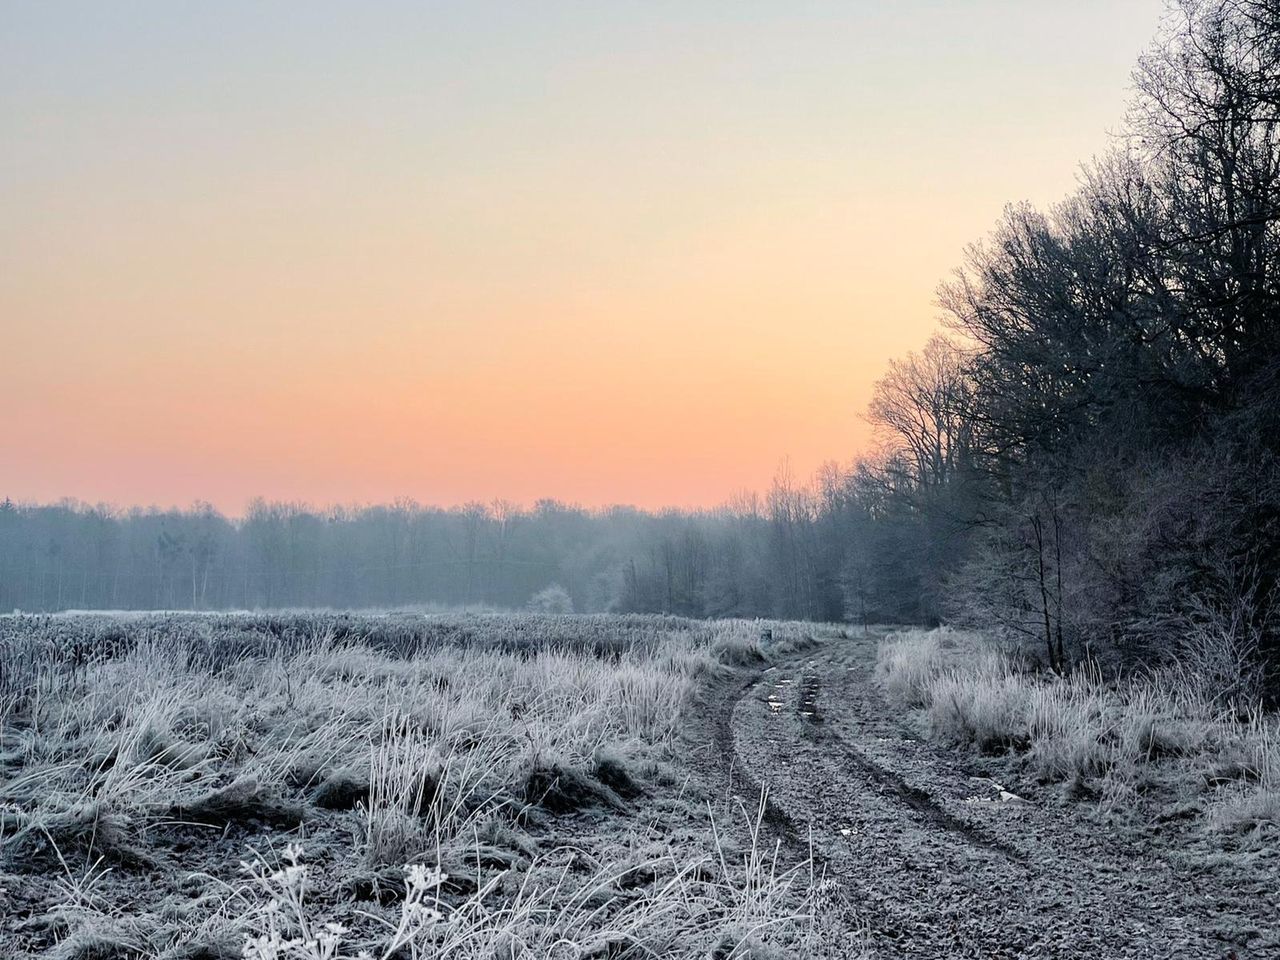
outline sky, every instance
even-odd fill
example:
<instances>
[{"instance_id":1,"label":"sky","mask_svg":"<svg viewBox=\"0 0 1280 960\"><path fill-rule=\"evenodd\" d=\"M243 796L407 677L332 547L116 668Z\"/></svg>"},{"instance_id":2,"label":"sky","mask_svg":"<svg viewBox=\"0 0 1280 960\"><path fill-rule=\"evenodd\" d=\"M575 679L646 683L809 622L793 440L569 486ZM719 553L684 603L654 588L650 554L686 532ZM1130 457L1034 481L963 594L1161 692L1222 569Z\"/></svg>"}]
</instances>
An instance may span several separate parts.
<instances>
[{"instance_id":1,"label":"sky","mask_svg":"<svg viewBox=\"0 0 1280 960\"><path fill-rule=\"evenodd\" d=\"M921 346L938 325L936 290L1011 201L1050 204L1071 192L1082 162L1109 149L1130 95L1130 69L1157 29L1161 0L901 0L674 2L83 3L7 0L0 20L0 497L171 506L206 500L234 515L255 495L320 504L412 499L439 504L552 497L585 505L713 506L740 490L765 488L783 461L802 479L825 461L847 462L873 445L863 410L889 360Z\"/></svg>"}]
</instances>

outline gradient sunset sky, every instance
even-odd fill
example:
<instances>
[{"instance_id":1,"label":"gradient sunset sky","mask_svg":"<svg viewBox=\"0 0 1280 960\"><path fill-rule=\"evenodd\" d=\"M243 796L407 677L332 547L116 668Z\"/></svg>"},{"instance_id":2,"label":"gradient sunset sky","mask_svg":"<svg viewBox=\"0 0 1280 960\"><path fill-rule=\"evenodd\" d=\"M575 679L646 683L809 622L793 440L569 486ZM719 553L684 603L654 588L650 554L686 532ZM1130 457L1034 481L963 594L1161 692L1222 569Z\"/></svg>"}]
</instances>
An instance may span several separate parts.
<instances>
[{"instance_id":1,"label":"gradient sunset sky","mask_svg":"<svg viewBox=\"0 0 1280 960\"><path fill-rule=\"evenodd\" d=\"M1054 202L1072 188L1080 162L1104 150L1123 115L1132 64L1157 28L1161 0L848 0L842 3L65 3L5 2L0 29L0 498L184 505L201 498L237 514L251 495L325 503L413 498L431 503L551 496L583 504L714 505L741 488L763 488L784 456L801 478L825 460L847 461L870 443L861 412L888 359L921 345L936 325L935 289L1010 201Z\"/></svg>"}]
</instances>

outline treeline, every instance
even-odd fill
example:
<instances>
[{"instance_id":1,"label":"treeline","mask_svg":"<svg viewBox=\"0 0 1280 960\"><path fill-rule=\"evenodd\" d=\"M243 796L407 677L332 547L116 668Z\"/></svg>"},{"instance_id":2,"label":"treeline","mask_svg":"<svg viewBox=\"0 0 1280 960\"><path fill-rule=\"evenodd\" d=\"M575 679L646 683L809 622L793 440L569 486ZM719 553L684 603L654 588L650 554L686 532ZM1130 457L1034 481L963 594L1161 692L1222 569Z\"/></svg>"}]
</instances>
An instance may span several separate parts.
<instances>
[{"instance_id":1,"label":"treeline","mask_svg":"<svg viewBox=\"0 0 1280 960\"><path fill-rule=\"evenodd\" d=\"M1135 98L1116 150L1084 169L1077 193L1047 212L1012 205L989 240L970 249L965 267L941 291L950 336L893 367L871 413L895 440L887 459L873 470L886 495L879 521L904 532L883 541L928 543L921 573L938 586L934 610L950 619L1001 625L1059 670L1101 649L1145 657L1177 651L1201 673L1279 663L1276 581L1280 560L1280 6L1269 0L1186 0L1171 7L1160 36L1135 70Z\"/></svg>"},{"instance_id":2,"label":"treeline","mask_svg":"<svg viewBox=\"0 0 1280 960\"><path fill-rule=\"evenodd\" d=\"M300 504L253 502L242 519L231 520L207 505L187 510L115 510L70 502L53 505L0 504L0 610L125 609L244 609L292 607L381 608L423 604L520 608L554 600L547 587L562 586L575 611L664 612L695 616L775 616L829 620L842 618L845 610L837 554L846 537L838 525L842 501L833 485L822 495L779 478L766 498L742 497L736 505L712 511L648 513L629 508L590 511L546 500L527 510L503 502L441 510L406 501L387 506L316 510Z\"/></svg>"},{"instance_id":3,"label":"treeline","mask_svg":"<svg viewBox=\"0 0 1280 960\"><path fill-rule=\"evenodd\" d=\"M527 509L505 502L441 509L403 500L391 505L316 510L302 504L253 501L242 518L230 519L206 504L187 510L118 510L68 501L50 505L0 502L0 610L49 611L68 609L251 609L293 607L382 608L420 604L521 608L542 602L547 587L562 586L576 612L655 612L697 617L774 617L787 619L928 622L938 619L937 578L925 572L939 567L931 526L899 522L893 492L867 464L845 472L830 464L811 483L797 483L784 468L764 495L744 494L716 510L646 512L625 506L593 511L548 500Z\"/></svg>"}]
</instances>

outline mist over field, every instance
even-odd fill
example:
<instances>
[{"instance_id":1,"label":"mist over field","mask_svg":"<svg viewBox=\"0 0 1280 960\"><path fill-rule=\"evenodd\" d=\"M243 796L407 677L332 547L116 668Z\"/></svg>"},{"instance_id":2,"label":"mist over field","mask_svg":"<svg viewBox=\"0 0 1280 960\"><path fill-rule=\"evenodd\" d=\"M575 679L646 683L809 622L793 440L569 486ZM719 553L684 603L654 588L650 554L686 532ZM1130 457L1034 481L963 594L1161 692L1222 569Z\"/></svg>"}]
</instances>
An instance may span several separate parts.
<instances>
[{"instance_id":1,"label":"mist over field","mask_svg":"<svg viewBox=\"0 0 1280 960\"><path fill-rule=\"evenodd\" d=\"M1 285L0 376L13 405L0 425L0 954L57 960L775 960L779 958L1280 957L1280 8L1271 0L1171 0L1034 9L985 1L957 7L631 11L368 7L357 20L324 3L297 24L247 10L165 12L143 25L20 9L0 131L17 134L0 202L15 215L0 235L17 268ZM989 228L937 252L979 199ZM1091 156L1075 154L1082 117L1109 131ZM1074 186L1044 179L1042 151L1076 167ZM1134 64L1122 53L1140 21L1149 40ZM983 192L994 186L1050 192L1037 202ZM1111 116L1099 85L1123 67ZM779 465L759 493L748 482L764 461Z\"/></svg>"}]
</instances>

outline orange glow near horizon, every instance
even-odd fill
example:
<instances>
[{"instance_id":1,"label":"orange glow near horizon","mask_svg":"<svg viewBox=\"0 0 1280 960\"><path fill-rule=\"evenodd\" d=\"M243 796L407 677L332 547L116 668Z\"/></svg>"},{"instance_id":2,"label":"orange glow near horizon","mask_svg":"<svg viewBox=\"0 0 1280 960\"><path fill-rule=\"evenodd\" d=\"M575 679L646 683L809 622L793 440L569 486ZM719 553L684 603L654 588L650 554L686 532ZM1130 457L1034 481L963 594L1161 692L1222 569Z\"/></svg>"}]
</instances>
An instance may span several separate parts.
<instances>
[{"instance_id":1,"label":"orange glow near horizon","mask_svg":"<svg viewBox=\"0 0 1280 960\"><path fill-rule=\"evenodd\" d=\"M0 384L0 498L173 505L205 500L236 514L253 495L315 503L385 501L402 496L437 504L550 497L586 505L713 506L742 488L763 488L784 458L801 478L827 460L848 461L872 443L861 414L889 358L920 346L937 325L934 291L1010 201L1052 202L1071 190L1078 163L1104 150L1123 113L1129 67L1155 29L1159 0L1037 6L992 0L961 6L914 0L889 13L876 4L662 7L605 12L594 6L448 8L309 6L306 23L239 3L197 13L161 4L131 25L100 9L29 5L0 39L0 177Z\"/></svg>"}]
</instances>

